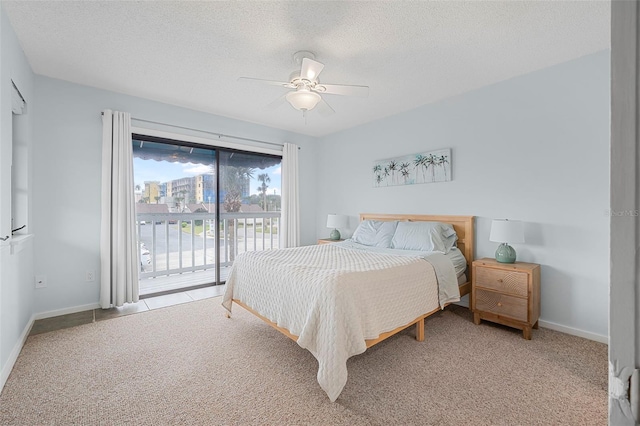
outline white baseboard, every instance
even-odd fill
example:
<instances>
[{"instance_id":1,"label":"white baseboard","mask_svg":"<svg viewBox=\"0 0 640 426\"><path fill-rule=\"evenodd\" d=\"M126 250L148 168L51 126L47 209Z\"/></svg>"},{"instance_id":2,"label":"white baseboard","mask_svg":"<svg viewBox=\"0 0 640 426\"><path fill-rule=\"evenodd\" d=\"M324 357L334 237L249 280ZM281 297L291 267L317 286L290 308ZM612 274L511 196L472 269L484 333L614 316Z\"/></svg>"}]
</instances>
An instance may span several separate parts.
<instances>
[{"instance_id":1,"label":"white baseboard","mask_svg":"<svg viewBox=\"0 0 640 426\"><path fill-rule=\"evenodd\" d=\"M539 320L539 326L545 328L584 338L609 345L609 340L608 336L598 334L574 328L543 320ZM461 299L461 301L456 303L457 305L469 308L468 303L468 297L466 296Z\"/></svg>"},{"instance_id":2,"label":"white baseboard","mask_svg":"<svg viewBox=\"0 0 640 426\"><path fill-rule=\"evenodd\" d=\"M0 392L1 392L9 376L20 353L23 347L35 321L35 315L32 315L25 327L23 331L10 354L4 366L0 372Z\"/></svg>"},{"instance_id":3,"label":"white baseboard","mask_svg":"<svg viewBox=\"0 0 640 426\"><path fill-rule=\"evenodd\" d=\"M569 327L555 323L542 320L539 320L539 326L545 328L584 338L609 345L609 337L607 336L594 333L575 328Z\"/></svg>"},{"instance_id":4,"label":"white baseboard","mask_svg":"<svg viewBox=\"0 0 640 426\"><path fill-rule=\"evenodd\" d=\"M94 303L90 304L72 307L49 311L39 313L35 314L35 319L38 320L53 317L69 314L91 310L95 309L100 308L100 303Z\"/></svg>"},{"instance_id":5,"label":"white baseboard","mask_svg":"<svg viewBox=\"0 0 640 426\"><path fill-rule=\"evenodd\" d=\"M47 318L100 308L100 303L94 303L92 304L84 305L39 313L33 314L25 327L8 358L0 373L0 392L1 392L23 347L27 339L36 320Z\"/></svg>"}]
</instances>

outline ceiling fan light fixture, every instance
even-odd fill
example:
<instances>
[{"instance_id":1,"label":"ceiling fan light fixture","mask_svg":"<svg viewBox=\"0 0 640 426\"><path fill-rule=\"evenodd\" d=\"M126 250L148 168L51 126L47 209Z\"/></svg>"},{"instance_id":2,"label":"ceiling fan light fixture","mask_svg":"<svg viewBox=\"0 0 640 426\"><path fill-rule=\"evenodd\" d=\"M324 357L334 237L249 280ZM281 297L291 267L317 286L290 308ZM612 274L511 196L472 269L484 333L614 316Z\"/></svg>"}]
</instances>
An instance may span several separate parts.
<instances>
[{"instance_id":1,"label":"ceiling fan light fixture","mask_svg":"<svg viewBox=\"0 0 640 426\"><path fill-rule=\"evenodd\" d=\"M294 54L294 59L299 68L291 73L287 82L267 80L258 78L240 77L239 80L249 80L262 82L266 84L280 86L292 90L267 106L273 109L287 101L293 108L302 112L303 117L306 117L306 112L315 109L321 115L327 116L335 112L320 95L325 94L368 97L369 86L320 83L319 76L324 68L324 64L315 60L315 55L308 51L299 51Z\"/></svg>"},{"instance_id":2,"label":"ceiling fan light fixture","mask_svg":"<svg viewBox=\"0 0 640 426\"><path fill-rule=\"evenodd\" d=\"M296 91L290 92L286 94L286 99L294 108L298 110L305 111L312 110L319 103L321 99L320 95L305 88L303 88Z\"/></svg>"}]
</instances>

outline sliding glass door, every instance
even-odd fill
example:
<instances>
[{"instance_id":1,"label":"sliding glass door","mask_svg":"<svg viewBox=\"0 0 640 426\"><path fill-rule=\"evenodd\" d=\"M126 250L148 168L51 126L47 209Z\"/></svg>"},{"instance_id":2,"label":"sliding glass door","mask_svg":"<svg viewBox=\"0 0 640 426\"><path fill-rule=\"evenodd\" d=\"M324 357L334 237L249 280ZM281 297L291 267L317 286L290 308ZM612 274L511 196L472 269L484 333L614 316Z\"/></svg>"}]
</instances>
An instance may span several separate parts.
<instances>
[{"instance_id":1,"label":"sliding glass door","mask_svg":"<svg viewBox=\"0 0 640 426\"><path fill-rule=\"evenodd\" d=\"M224 283L236 256L245 251L279 248L280 194L280 157L241 151L236 151L134 134L133 142L136 207L141 264L140 279L140 293L146 295Z\"/></svg>"}]
</instances>

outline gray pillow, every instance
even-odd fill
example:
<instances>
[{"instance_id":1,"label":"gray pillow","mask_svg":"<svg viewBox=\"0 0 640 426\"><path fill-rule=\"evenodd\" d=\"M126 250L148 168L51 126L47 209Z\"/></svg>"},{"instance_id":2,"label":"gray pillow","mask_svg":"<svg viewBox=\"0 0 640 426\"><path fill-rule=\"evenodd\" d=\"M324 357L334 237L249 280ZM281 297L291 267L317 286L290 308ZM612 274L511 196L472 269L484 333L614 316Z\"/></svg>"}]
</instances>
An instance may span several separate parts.
<instances>
[{"instance_id":1,"label":"gray pillow","mask_svg":"<svg viewBox=\"0 0 640 426\"><path fill-rule=\"evenodd\" d=\"M437 251L447 254L455 244L457 240L457 236L452 226L450 225L438 222L421 222L400 222L397 227L391 243L392 248L407 250L430 251Z\"/></svg>"},{"instance_id":2,"label":"gray pillow","mask_svg":"<svg viewBox=\"0 0 640 426\"><path fill-rule=\"evenodd\" d=\"M441 235L446 251L447 254L452 248L457 246L458 237L452 225L443 223L440 223L441 227Z\"/></svg>"},{"instance_id":3,"label":"gray pillow","mask_svg":"<svg viewBox=\"0 0 640 426\"><path fill-rule=\"evenodd\" d=\"M387 248L391 248L391 241L394 235L398 221L390 221L364 220L359 224L352 237L354 242L368 246Z\"/></svg>"}]
</instances>

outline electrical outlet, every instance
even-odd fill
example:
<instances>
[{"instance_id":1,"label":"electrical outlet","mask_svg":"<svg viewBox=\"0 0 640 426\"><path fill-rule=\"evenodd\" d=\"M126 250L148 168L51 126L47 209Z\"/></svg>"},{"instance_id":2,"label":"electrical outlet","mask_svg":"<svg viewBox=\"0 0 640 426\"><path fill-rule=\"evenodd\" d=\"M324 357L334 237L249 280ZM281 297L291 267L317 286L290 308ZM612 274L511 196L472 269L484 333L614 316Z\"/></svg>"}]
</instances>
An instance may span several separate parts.
<instances>
[{"instance_id":1,"label":"electrical outlet","mask_svg":"<svg viewBox=\"0 0 640 426\"><path fill-rule=\"evenodd\" d=\"M91 282L95 281L95 271L93 270L89 270L87 271L86 272L86 282Z\"/></svg>"},{"instance_id":2,"label":"electrical outlet","mask_svg":"<svg viewBox=\"0 0 640 426\"><path fill-rule=\"evenodd\" d=\"M43 288L47 287L46 276L42 275L37 275L39 276L35 276L35 288Z\"/></svg>"}]
</instances>

